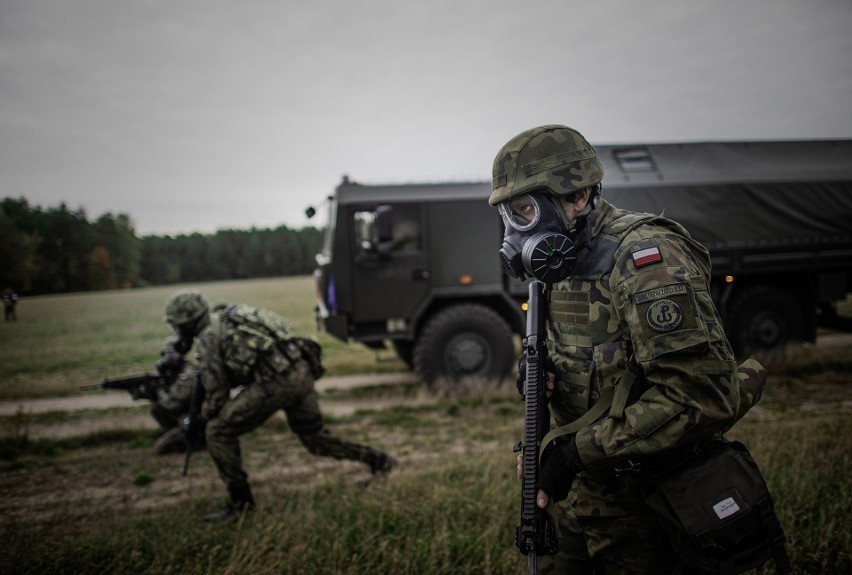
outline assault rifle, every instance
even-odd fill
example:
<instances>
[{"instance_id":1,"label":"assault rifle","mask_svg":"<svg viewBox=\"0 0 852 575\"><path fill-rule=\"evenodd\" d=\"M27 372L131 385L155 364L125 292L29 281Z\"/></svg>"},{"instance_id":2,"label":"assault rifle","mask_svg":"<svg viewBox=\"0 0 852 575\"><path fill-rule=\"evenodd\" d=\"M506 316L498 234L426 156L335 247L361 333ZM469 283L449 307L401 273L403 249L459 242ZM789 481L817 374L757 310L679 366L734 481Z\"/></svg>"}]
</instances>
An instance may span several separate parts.
<instances>
[{"instance_id":1,"label":"assault rifle","mask_svg":"<svg viewBox=\"0 0 852 575\"><path fill-rule=\"evenodd\" d=\"M200 416L201 407L204 397L204 389L202 385L202 376L200 371L199 371L191 393L188 413L183 420L183 424L187 446L181 475L186 476L188 471L192 451L203 441L204 425Z\"/></svg>"},{"instance_id":2,"label":"assault rifle","mask_svg":"<svg viewBox=\"0 0 852 575\"><path fill-rule=\"evenodd\" d=\"M166 353L156 364L157 375L147 374L116 379L106 379L100 384L81 386L80 390L107 389L116 389L128 391L134 400L143 399L155 400L157 396L157 390L162 386L167 386L171 384L182 370L185 364L185 360L183 356L175 352Z\"/></svg>"},{"instance_id":3,"label":"assault rifle","mask_svg":"<svg viewBox=\"0 0 852 575\"><path fill-rule=\"evenodd\" d=\"M83 386L79 388L85 391L97 389L115 389L128 391L134 400L143 399L155 399L157 390L160 386L167 385L170 381L168 377L160 374L154 375L145 373L144 375L132 376L126 378L110 379L105 379L102 383Z\"/></svg>"},{"instance_id":4,"label":"assault rifle","mask_svg":"<svg viewBox=\"0 0 852 575\"><path fill-rule=\"evenodd\" d=\"M522 452L522 478L520 523L516 531L516 544L520 551L528 556L528 573L535 574L537 567L536 562L538 554L553 554L556 550L555 526L551 524L544 510L537 507L536 502L538 475L538 459L541 442L550 429L550 414L547 406L545 357L547 353L545 327L546 305L543 301L544 283L534 280L529 285L526 336L523 341L525 373L524 390L525 405L524 436L523 441L517 443L514 450Z\"/></svg>"}]
</instances>

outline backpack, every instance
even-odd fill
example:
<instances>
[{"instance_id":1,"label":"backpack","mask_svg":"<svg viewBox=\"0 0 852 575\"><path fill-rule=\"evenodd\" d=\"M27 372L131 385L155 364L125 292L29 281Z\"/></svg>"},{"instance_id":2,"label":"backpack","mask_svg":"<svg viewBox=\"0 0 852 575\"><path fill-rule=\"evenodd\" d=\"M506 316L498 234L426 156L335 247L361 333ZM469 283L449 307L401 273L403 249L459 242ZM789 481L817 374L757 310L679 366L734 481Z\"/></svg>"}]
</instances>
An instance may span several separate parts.
<instances>
[{"instance_id":1,"label":"backpack","mask_svg":"<svg viewBox=\"0 0 852 575\"><path fill-rule=\"evenodd\" d=\"M322 364L322 350L318 342L309 338L290 336L290 324L282 317L268 310L245 304L236 304L228 306L217 306L213 311L218 311L222 326L222 346L225 366L235 380L243 384L251 383L259 360L263 357L273 370L279 373L285 373L293 362L303 359L307 362L311 373L315 380L322 376L325 370Z\"/></svg>"},{"instance_id":2,"label":"backpack","mask_svg":"<svg viewBox=\"0 0 852 575\"><path fill-rule=\"evenodd\" d=\"M292 361L299 358L288 355L283 345L289 338L290 325L279 315L259 307L245 304L219 305L212 310L218 315L220 323L220 347L224 365L229 374L237 383L245 385L252 381L260 358L267 358L277 372L286 371Z\"/></svg>"}]
</instances>

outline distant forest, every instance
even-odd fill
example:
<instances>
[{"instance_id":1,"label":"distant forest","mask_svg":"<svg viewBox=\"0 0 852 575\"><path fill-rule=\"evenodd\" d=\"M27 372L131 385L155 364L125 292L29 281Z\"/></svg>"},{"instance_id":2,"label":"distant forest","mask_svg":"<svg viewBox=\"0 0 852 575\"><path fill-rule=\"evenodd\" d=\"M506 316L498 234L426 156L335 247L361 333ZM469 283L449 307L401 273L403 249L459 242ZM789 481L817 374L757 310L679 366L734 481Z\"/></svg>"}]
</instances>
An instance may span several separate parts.
<instances>
[{"instance_id":1,"label":"distant forest","mask_svg":"<svg viewBox=\"0 0 852 575\"><path fill-rule=\"evenodd\" d=\"M137 236L128 215L107 213L90 222L83 210L70 211L64 203L56 208L33 207L24 199L5 198L0 203L0 290L11 289L25 295L101 290L189 282L310 274L315 266L315 256L321 244L323 232L312 227L296 230L283 226L274 229L220 230L213 234L194 234L171 236Z\"/></svg>"}]
</instances>

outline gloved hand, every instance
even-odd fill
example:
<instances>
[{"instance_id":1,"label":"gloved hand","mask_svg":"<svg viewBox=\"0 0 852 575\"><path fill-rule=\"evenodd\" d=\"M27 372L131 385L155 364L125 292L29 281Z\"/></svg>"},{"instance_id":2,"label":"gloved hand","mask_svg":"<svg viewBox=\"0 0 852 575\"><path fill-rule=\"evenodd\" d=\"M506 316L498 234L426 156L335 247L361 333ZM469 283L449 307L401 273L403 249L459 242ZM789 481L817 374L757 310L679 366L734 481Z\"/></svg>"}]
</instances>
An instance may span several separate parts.
<instances>
[{"instance_id":1,"label":"gloved hand","mask_svg":"<svg viewBox=\"0 0 852 575\"><path fill-rule=\"evenodd\" d=\"M576 475L584 469L576 444L575 435L557 441L556 445L552 445L545 450L539 476L538 488L544 492L555 501L562 501L567 497L572 482Z\"/></svg>"},{"instance_id":2,"label":"gloved hand","mask_svg":"<svg viewBox=\"0 0 852 575\"><path fill-rule=\"evenodd\" d=\"M524 391L525 389L526 373L527 369L526 362L526 356L523 352L518 359L518 365L516 377L516 387L519 393L523 398L525 395ZM548 355L544 357L544 365L545 373L550 374L555 373L555 365Z\"/></svg>"},{"instance_id":3,"label":"gloved hand","mask_svg":"<svg viewBox=\"0 0 852 575\"><path fill-rule=\"evenodd\" d=\"M516 387L520 395L524 397L525 393L524 393L526 373L526 362L525 360L526 356L523 352L518 359L518 364L516 376Z\"/></svg>"}]
</instances>

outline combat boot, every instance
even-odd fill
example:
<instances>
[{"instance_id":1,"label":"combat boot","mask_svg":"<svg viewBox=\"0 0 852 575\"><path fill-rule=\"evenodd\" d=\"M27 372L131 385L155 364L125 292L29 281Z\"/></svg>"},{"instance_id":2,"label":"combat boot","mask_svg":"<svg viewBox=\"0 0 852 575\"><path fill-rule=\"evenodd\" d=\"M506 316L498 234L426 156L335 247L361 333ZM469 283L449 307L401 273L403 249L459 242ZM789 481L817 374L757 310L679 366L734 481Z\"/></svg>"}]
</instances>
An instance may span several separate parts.
<instances>
[{"instance_id":1,"label":"combat boot","mask_svg":"<svg viewBox=\"0 0 852 575\"><path fill-rule=\"evenodd\" d=\"M215 522L233 518L234 519L238 518L241 514L246 513L254 509L255 503L251 493L250 486L246 483L228 485L228 489L230 497L224 509L209 514L204 517L204 521L209 522Z\"/></svg>"},{"instance_id":2,"label":"combat boot","mask_svg":"<svg viewBox=\"0 0 852 575\"><path fill-rule=\"evenodd\" d=\"M370 468L372 474L376 477L384 477L388 475L397 464L396 459L384 452L371 448L369 448L365 457L364 461Z\"/></svg>"}]
</instances>

